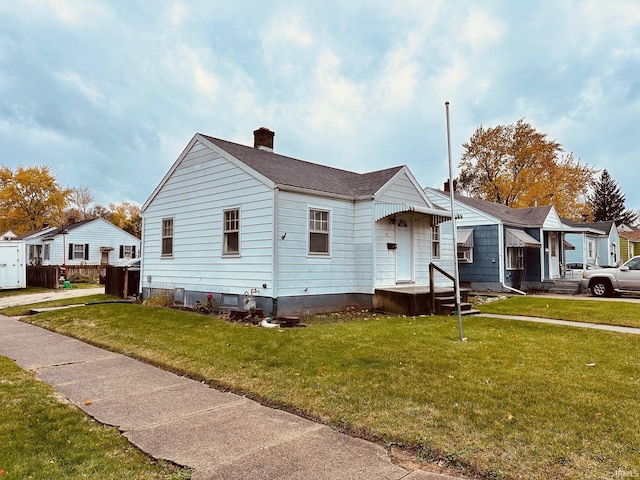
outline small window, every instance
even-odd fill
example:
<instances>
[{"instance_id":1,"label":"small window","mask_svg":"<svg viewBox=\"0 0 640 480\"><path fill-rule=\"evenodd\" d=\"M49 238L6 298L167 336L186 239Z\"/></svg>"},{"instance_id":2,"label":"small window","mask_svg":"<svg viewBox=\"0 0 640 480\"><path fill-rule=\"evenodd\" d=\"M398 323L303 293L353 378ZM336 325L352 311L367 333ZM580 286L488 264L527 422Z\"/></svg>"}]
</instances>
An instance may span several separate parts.
<instances>
[{"instance_id":1,"label":"small window","mask_svg":"<svg viewBox=\"0 0 640 480\"><path fill-rule=\"evenodd\" d=\"M136 249L135 245L120 245L119 252L119 258L124 259L134 259L136 256Z\"/></svg>"},{"instance_id":2,"label":"small window","mask_svg":"<svg viewBox=\"0 0 640 480\"><path fill-rule=\"evenodd\" d=\"M507 247L507 270L524 270L524 248L520 247Z\"/></svg>"},{"instance_id":3,"label":"small window","mask_svg":"<svg viewBox=\"0 0 640 480\"><path fill-rule=\"evenodd\" d=\"M89 260L89 244L70 243L68 253L68 260Z\"/></svg>"},{"instance_id":4,"label":"small window","mask_svg":"<svg viewBox=\"0 0 640 480\"><path fill-rule=\"evenodd\" d=\"M436 258L440 258L440 225L434 224L432 226L432 257L438 259Z\"/></svg>"},{"instance_id":5,"label":"small window","mask_svg":"<svg viewBox=\"0 0 640 480\"><path fill-rule=\"evenodd\" d=\"M239 249L240 241L239 243L240 229L240 213L239 209L233 209L224 211L223 254L226 255L235 255L239 254Z\"/></svg>"},{"instance_id":6,"label":"small window","mask_svg":"<svg viewBox=\"0 0 640 480\"><path fill-rule=\"evenodd\" d=\"M83 260L85 255L85 245L83 244L74 244L73 247L73 259L76 260Z\"/></svg>"},{"instance_id":7,"label":"small window","mask_svg":"<svg viewBox=\"0 0 640 480\"><path fill-rule=\"evenodd\" d=\"M44 246L44 260L50 260L50 245L49 243L45 243Z\"/></svg>"},{"instance_id":8,"label":"small window","mask_svg":"<svg viewBox=\"0 0 640 480\"><path fill-rule=\"evenodd\" d=\"M309 209L309 253L312 254L329 255L329 236L330 232L329 227L329 211L313 209Z\"/></svg>"},{"instance_id":9,"label":"small window","mask_svg":"<svg viewBox=\"0 0 640 480\"><path fill-rule=\"evenodd\" d=\"M458 247L457 250L457 257L459 262L462 263L473 263L473 248L469 247Z\"/></svg>"},{"instance_id":10,"label":"small window","mask_svg":"<svg viewBox=\"0 0 640 480\"><path fill-rule=\"evenodd\" d=\"M161 255L164 257L169 257L173 255L173 232L174 228L173 222L173 218L162 219L162 246Z\"/></svg>"}]
</instances>

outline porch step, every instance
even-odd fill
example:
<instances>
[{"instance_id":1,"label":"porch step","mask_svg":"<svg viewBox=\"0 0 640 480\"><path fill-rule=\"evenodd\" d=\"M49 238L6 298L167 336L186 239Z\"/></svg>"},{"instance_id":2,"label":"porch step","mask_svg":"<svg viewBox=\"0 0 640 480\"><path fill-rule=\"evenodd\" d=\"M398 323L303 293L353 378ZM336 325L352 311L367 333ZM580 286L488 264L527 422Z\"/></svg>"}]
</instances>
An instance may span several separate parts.
<instances>
[{"instance_id":1,"label":"porch step","mask_svg":"<svg viewBox=\"0 0 640 480\"><path fill-rule=\"evenodd\" d=\"M557 280L550 281L544 282L544 284L548 293L566 295L574 295L580 293L580 283L576 281Z\"/></svg>"},{"instance_id":2,"label":"porch step","mask_svg":"<svg viewBox=\"0 0 640 480\"><path fill-rule=\"evenodd\" d=\"M456 309L455 300L453 303L449 303L441 304L439 309L435 312L440 315L454 315L456 312L455 307ZM471 303L465 302L460 302L460 315L468 315L480 313L480 311L472 308Z\"/></svg>"}]
</instances>

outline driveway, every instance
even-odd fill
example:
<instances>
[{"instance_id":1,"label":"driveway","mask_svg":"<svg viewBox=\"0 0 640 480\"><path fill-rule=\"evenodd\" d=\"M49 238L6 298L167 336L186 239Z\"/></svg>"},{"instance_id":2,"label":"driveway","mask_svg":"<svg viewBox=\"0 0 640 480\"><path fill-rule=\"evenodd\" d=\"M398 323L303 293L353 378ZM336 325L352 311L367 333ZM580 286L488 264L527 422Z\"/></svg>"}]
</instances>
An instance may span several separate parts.
<instances>
[{"instance_id":1,"label":"driveway","mask_svg":"<svg viewBox=\"0 0 640 480\"><path fill-rule=\"evenodd\" d=\"M0 309L49 301L86 296L97 294L104 294L104 286L94 288L78 289L73 288L65 289L50 290L40 293L33 293L0 297Z\"/></svg>"}]
</instances>

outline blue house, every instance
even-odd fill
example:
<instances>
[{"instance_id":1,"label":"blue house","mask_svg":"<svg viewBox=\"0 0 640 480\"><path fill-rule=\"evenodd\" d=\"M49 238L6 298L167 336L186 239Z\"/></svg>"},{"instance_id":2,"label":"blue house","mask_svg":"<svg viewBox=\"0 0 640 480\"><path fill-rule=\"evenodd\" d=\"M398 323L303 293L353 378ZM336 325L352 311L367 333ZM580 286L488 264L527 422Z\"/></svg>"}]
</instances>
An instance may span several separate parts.
<instances>
[{"instance_id":1,"label":"blue house","mask_svg":"<svg viewBox=\"0 0 640 480\"><path fill-rule=\"evenodd\" d=\"M575 246L575 250L567 251L566 262L573 265L578 265L582 264L584 269L589 264L599 266L615 266L621 263L621 259L620 238L614 221L592 222L574 222L563 218L562 222L578 231L566 233L566 240Z\"/></svg>"},{"instance_id":2,"label":"blue house","mask_svg":"<svg viewBox=\"0 0 640 480\"><path fill-rule=\"evenodd\" d=\"M456 242L461 286L480 291L514 291L520 293L535 289L546 289L546 283L562 278L566 261L566 248L572 248L566 243L565 234L576 230L564 224L553 206L546 206L527 208L514 208L491 202L467 197L455 193L455 214L461 217L457 222ZM449 192L426 187L425 192L433 204L443 207L451 206ZM452 242L453 230L449 221L439 226L442 242Z\"/></svg>"}]
</instances>

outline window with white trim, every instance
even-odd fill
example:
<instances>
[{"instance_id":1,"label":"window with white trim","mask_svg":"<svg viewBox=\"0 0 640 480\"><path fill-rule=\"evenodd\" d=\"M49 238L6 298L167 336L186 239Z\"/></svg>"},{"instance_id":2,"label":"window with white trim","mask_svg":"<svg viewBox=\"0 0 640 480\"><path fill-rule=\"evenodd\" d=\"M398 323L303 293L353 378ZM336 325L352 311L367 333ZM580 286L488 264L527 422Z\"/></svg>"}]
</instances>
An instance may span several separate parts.
<instances>
[{"instance_id":1,"label":"window with white trim","mask_svg":"<svg viewBox=\"0 0 640 480\"><path fill-rule=\"evenodd\" d=\"M70 260L89 260L89 244L73 243L69 243L68 257L66 257Z\"/></svg>"},{"instance_id":2,"label":"window with white trim","mask_svg":"<svg viewBox=\"0 0 640 480\"><path fill-rule=\"evenodd\" d=\"M50 245L49 243L45 243L44 246L44 252L43 257L44 255L44 260L50 260Z\"/></svg>"},{"instance_id":3,"label":"window with white trim","mask_svg":"<svg viewBox=\"0 0 640 480\"><path fill-rule=\"evenodd\" d=\"M524 265L525 253L523 247L507 247L507 270L524 270Z\"/></svg>"},{"instance_id":4,"label":"window with white trim","mask_svg":"<svg viewBox=\"0 0 640 480\"><path fill-rule=\"evenodd\" d=\"M462 263L473 263L473 248L471 247L464 247L458 246L457 249L457 257L459 262Z\"/></svg>"},{"instance_id":5,"label":"window with white trim","mask_svg":"<svg viewBox=\"0 0 640 480\"><path fill-rule=\"evenodd\" d=\"M329 253L330 218L329 211L316 209L309 209L309 254L318 255L328 255Z\"/></svg>"},{"instance_id":6,"label":"window with white trim","mask_svg":"<svg viewBox=\"0 0 640 480\"><path fill-rule=\"evenodd\" d=\"M174 222L173 218L166 218L162 220L162 238L161 255L164 257L169 257L173 256L173 246L174 226Z\"/></svg>"},{"instance_id":7,"label":"window with white trim","mask_svg":"<svg viewBox=\"0 0 640 480\"><path fill-rule=\"evenodd\" d=\"M224 210L223 241L223 255L235 255L239 254L239 248L240 244L239 240L240 236L240 210L238 209Z\"/></svg>"},{"instance_id":8,"label":"window with white trim","mask_svg":"<svg viewBox=\"0 0 640 480\"><path fill-rule=\"evenodd\" d=\"M432 257L437 259L440 258L440 225L433 223L432 226Z\"/></svg>"},{"instance_id":9,"label":"window with white trim","mask_svg":"<svg viewBox=\"0 0 640 480\"><path fill-rule=\"evenodd\" d=\"M119 250L119 258L124 259L132 259L136 257L136 249L135 245L120 245Z\"/></svg>"}]
</instances>

